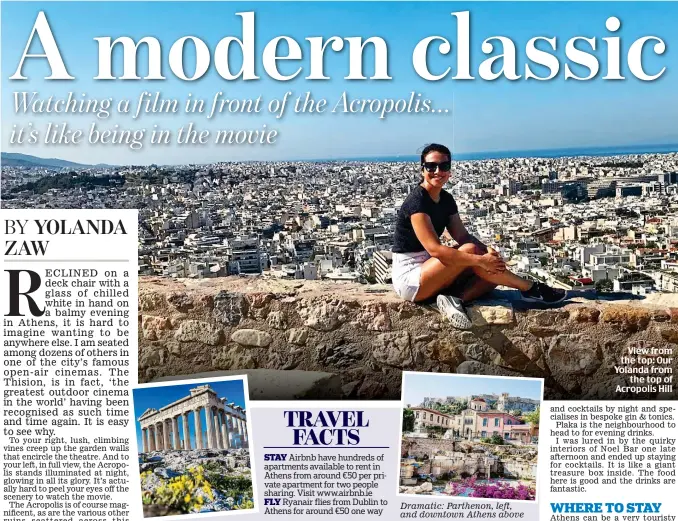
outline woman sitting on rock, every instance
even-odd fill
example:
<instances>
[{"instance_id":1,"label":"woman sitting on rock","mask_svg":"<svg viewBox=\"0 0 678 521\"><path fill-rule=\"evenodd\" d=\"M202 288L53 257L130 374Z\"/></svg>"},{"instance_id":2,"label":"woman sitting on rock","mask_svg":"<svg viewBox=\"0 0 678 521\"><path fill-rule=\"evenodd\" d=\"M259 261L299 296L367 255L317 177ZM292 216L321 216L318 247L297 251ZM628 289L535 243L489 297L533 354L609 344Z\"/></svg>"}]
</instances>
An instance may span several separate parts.
<instances>
[{"instance_id":1,"label":"woman sitting on rock","mask_svg":"<svg viewBox=\"0 0 678 521\"><path fill-rule=\"evenodd\" d=\"M458 329L471 329L471 322L465 311L464 304L486 294L498 285L519 289L523 300L551 304L562 302L566 297L566 291L518 277L507 269L505 263L496 251L486 246L467 231L459 216L456 203L452 195L442 188L450 178L451 168L451 153L447 147L437 144L430 144L421 152L421 171L424 178L410 193L398 212L394 237L392 278L395 291L401 298L415 302L427 301L437 296L436 302L439 309ZM457 247L449 247L441 244L440 237L446 228L457 243Z\"/></svg>"}]
</instances>

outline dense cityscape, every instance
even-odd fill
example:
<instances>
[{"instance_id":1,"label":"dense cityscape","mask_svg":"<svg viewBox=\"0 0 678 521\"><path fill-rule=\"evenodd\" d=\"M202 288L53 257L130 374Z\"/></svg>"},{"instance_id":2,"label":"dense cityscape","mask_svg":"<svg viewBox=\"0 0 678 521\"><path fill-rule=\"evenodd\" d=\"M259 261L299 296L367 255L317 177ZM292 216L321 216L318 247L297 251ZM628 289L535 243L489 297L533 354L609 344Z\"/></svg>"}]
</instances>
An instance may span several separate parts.
<instances>
[{"instance_id":1,"label":"dense cityscape","mask_svg":"<svg viewBox=\"0 0 678 521\"><path fill-rule=\"evenodd\" d=\"M344 280L385 284L390 282L391 249L396 213L420 175L415 161L227 162L204 165L148 166L47 166L20 161L2 162L2 200L4 208L139 208L139 274L199 278L244 274L283 278ZM515 158L455 161L448 189L454 196L468 230L499 251L514 270L565 289L588 289L644 294L658 291L678 292L678 153L597 157Z\"/></svg>"}]
</instances>

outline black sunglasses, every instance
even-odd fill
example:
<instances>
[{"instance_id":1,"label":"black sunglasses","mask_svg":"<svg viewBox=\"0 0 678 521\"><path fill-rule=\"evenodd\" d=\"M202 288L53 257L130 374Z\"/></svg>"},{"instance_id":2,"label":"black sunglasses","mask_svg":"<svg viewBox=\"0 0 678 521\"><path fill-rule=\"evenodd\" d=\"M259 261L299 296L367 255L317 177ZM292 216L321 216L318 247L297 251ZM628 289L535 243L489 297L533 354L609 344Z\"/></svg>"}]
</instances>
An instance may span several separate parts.
<instances>
[{"instance_id":1,"label":"black sunglasses","mask_svg":"<svg viewBox=\"0 0 678 521\"><path fill-rule=\"evenodd\" d=\"M449 172L451 169L451 161L444 161L439 163L435 162L422 162L422 166L426 171L430 173L434 173L437 169L441 172Z\"/></svg>"}]
</instances>

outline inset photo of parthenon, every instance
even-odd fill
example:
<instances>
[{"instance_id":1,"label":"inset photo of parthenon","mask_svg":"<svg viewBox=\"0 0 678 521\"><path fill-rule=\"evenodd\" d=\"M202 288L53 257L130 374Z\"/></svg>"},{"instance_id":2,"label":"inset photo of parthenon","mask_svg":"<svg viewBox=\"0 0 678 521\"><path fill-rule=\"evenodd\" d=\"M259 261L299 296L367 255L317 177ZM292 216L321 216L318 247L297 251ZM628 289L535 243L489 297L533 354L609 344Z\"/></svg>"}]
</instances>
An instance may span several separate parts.
<instances>
[{"instance_id":1,"label":"inset photo of parthenon","mask_svg":"<svg viewBox=\"0 0 678 521\"><path fill-rule=\"evenodd\" d=\"M246 375L216 380L202 380L195 383L149 385L133 389L143 511L145 517L251 509L255 507L249 442L249 418L246 401L248 396Z\"/></svg>"}]
</instances>

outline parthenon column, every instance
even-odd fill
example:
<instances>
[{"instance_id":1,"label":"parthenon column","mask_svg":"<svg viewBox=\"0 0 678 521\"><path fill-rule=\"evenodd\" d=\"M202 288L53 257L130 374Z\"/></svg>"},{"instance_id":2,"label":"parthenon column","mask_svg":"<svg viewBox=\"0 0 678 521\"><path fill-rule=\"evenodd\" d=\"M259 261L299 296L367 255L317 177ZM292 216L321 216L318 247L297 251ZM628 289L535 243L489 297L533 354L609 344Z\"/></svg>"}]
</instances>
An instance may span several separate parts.
<instances>
[{"instance_id":1,"label":"parthenon column","mask_svg":"<svg viewBox=\"0 0 678 521\"><path fill-rule=\"evenodd\" d=\"M147 428L148 434L149 447L150 451L155 451L155 435L154 426L150 424Z\"/></svg>"},{"instance_id":2,"label":"parthenon column","mask_svg":"<svg viewBox=\"0 0 678 521\"><path fill-rule=\"evenodd\" d=\"M163 450L169 450L171 449L170 440L170 430L171 428L169 419L165 419L164 421L163 419Z\"/></svg>"},{"instance_id":3,"label":"parthenon column","mask_svg":"<svg viewBox=\"0 0 678 521\"><path fill-rule=\"evenodd\" d=\"M172 421L173 445L175 450L181 450L180 433L178 423L178 416L173 416Z\"/></svg>"},{"instance_id":4,"label":"parthenon column","mask_svg":"<svg viewBox=\"0 0 678 521\"><path fill-rule=\"evenodd\" d=\"M154 423L155 441L155 450L160 451L158 450L162 450L162 440L160 430L160 423L156 423L155 425Z\"/></svg>"},{"instance_id":5,"label":"parthenon column","mask_svg":"<svg viewBox=\"0 0 678 521\"><path fill-rule=\"evenodd\" d=\"M236 435L238 434L237 421L236 416L233 414L232 413L230 417L232 432Z\"/></svg>"},{"instance_id":6,"label":"parthenon column","mask_svg":"<svg viewBox=\"0 0 678 521\"><path fill-rule=\"evenodd\" d=\"M213 430L215 444L215 448L221 448L221 430L219 421L218 416L219 410L217 407L213 407L212 410L214 425L214 432Z\"/></svg>"},{"instance_id":7,"label":"parthenon column","mask_svg":"<svg viewBox=\"0 0 678 521\"><path fill-rule=\"evenodd\" d=\"M196 448L200 449L204 448L203 444L202 433L202 427L201 423L200 412L201 408L199 407L194 410L194 424L196 443Z\"/></svg>"},{"instance_id":8,"label":"parthenon column","mask_svg":"<svg viewBox=\"0 0 678 521\"><path fill-rule=\"evenodd\" d=\"M147 428L142 428L141 431L142 451L144 453L148 452L147 437Z\"/></svg>"},{"instance_id":9,"label":"parthenon column","mask_svg":"<svg viewBox=\"0 0 678 521\"><path fill-rule=\"evenodd\" d=\"M183 445L184 450L191 450L191 445L189 427L188 416L189 412L185 410L185 412L181 414L181 419L182 427L184 442L184 447Z\"/></svg>"},{"instance_id":10,"label":"parthenon column","mask_svg":"<svg viewBox=\"0 0 678 521\"><path fill-rule=\"evenodd\" d=\"M227 439L229 440L229 449L231 446L230 434L233 432L233 426L231 422L231 415L226 411L224 411L225 423Z\"/></svg>"},{"instance_id":11,"label":"parthenon column","mask_svg":"<svg viewBox=\"0 0 678 521\"><path fill-rule=\"evenodd\" d=\"M243 419L242 425L243 429L243 438L246 443L248 442L248 423L246 419Z\"/></svg>"},{"instance_id":12,"label":"parthenon column","mask_svg":"<svg viewBox=\"0 0 678 521\"><path fill-rule=\"evenodd\" d=\"M224 449L230 449L229 430L227 420L228 418L226 413L224 410L220 410L221 421L222 437L224 441Z\"/></svg>"},{"instance_id":13,"label":"parthenon column","mask_svg":"<svg viewBox=\"0 0 678 521\"><path fill-rule=\"evenodd\" d=\"M219 417L219 412L218 408L212 407L212 417L214 428L214 434L215 448L221 448L221 432L219 420L218 415Z\"/></svg>"},{"instance_id":14,"label":"parthenon column","mask_svg":"<svg viewBox=\"0 0 678 521\"><path fill-rule=\"evenodd\" d=\"M238 426L237 418L235 415L231 415L231 419L232 431L234 432L235 436L236 447L239 448L240 446L240 442Z\"/></svg>"},{"instance_id":15,"label":"parthenon column","mask_svg":"<svg viewBox=\"0 0 678 521\"><path fill-rule=\"evenodd\" d=\"M220 411L217 407L213 410L214 416L215 438L215 448L223 449L224 445L221 433L220 418Z\"/></svg>"},{"instance_id":16,"label":"parthenon column","mask_svg":"<svg viewBox=\"0 0 678 521\"><path fill-rule=\"evenodd\" d=\"M206 419L207 433L207 448L215 448L214 441L214 423L212 417L212 413L211 406L207 405L205 408Z\"/></svg>"}]
</instances>

